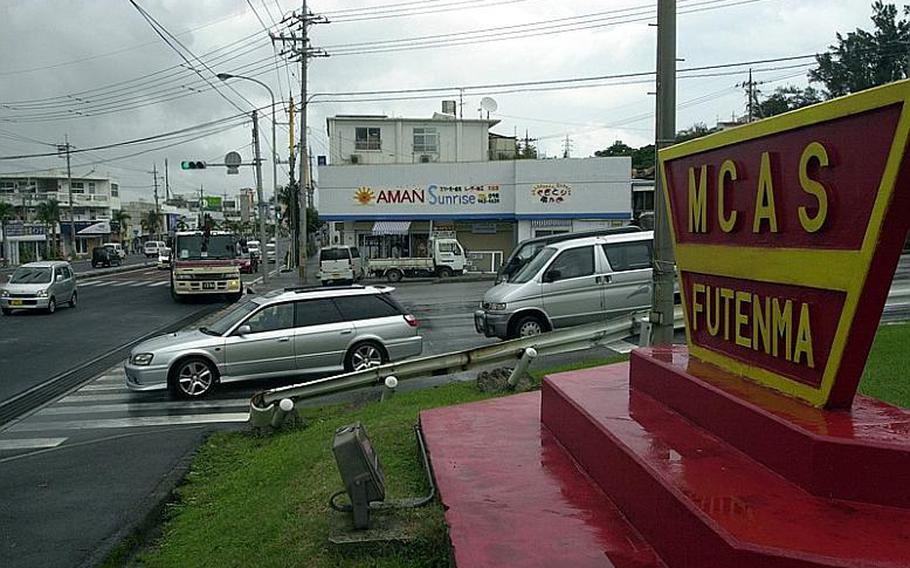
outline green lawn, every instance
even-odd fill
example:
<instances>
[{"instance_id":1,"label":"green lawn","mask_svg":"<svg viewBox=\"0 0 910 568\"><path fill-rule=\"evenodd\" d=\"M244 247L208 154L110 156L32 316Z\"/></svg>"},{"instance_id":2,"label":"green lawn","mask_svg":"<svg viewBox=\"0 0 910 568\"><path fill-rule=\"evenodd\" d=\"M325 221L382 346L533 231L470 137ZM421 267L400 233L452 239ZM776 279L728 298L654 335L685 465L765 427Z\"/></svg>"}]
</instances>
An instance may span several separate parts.
<instances>
[{"instance_id":1,"label":"green lawn","mask_svg":"<svg viewBox=\"0 0 910 568\"><path fill-rule=\"evenodd\" d=\"M328 543L330 510L326 502L331 494L342 487L330 447L334 428L358 419L363 422L383 462L390 498L424 495L427 490L412 427L422 409L480 400L494 395L480 393L473 384L453 384L397 396L388 401L355 408L339 406L308 410L303 413L310 425L265 438L246 433L223 433L214 435L202 446L184 483L178 490L178 502L168 508L160 537L132 560L132 565L156 567L234 566L281 567L414 567L449 566L449 555L442 509L438 502L416 512L423 524L417 539L412 544L339 550ZM904 369L908 359L904 351L910 344L910 324L881 327L861 387L862 392L910 408L910 382ZM622 358L581 362L548 371L560 371L613 362ZM121 565L124 549L109 560L108 566ZM534 378L539 381L544 372L534 372Z\"/></svg>"}]
</instances>

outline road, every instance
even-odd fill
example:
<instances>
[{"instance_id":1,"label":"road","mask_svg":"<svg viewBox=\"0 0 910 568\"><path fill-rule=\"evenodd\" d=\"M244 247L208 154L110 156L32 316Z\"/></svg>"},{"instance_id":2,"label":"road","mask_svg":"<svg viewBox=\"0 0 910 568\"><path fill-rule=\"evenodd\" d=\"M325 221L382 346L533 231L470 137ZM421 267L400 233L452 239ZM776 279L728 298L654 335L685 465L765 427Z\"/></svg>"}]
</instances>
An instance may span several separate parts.
<instances>
[{"instance_id":1,"label":"road","mask_svg":"<svg viewBox=\"0 0 910 568\"><path fill-rule=\"evenodd\" d=\"M90 259L71 261L74 271L78 274L89 274L97 269L92 268ZM129 254L122 262L123 266L140 264L157 260L157 258L147 258L141 254ZM15 270L15 266L10 268L0 268L0 281L5 281L8 274Z\"/></svg>"},{"instance_id":2,"label":"road","mask_svg":"<svg viewBox=\"0 0 910 568\"><path fill-rule=\"evenodd\" d=\"M103 553L127 535L124 530L142 521L154 504L167 497L169 488L183 473L193 450L212 429L241 428L246 420L250 394L267 386L291 382L300 378L256 384L226 385L204 401L173 401L166 392L132 393L125 388L122 365L114 365L83 386L0 432L0 565L15 567L46 566L90 566L102 559ZM395 293L400 302L420 320L426 355L456 350L494 341L475 334L471 315L490 282L459 282L442 284L400 282ZM172 312L176 305L167 300L167 287L147 284L164 278L150 270L137 274L106 278L84 290L98 295L94 301L146 310L124 299L138 293L142 304L161 294L157 309ZM378 390L371 389L310 401L314 404L376 398ZM402 384L403 389L424 387L452 380L468 380L470 373L455 376L421 379ZM894 287L910 286L910 262L903 258ZM595 352L564 354L562 361L610 354L603 347ZM108 318L135 320L125 308L107 310ZM46 321L38 315L21 318L21 322ZM554 360L542 357L534 366L552 365ZM0 355L7 356L10 347L0 343ZM76 311L88 309L85 301Z\"/></svg>"}]
</instances>

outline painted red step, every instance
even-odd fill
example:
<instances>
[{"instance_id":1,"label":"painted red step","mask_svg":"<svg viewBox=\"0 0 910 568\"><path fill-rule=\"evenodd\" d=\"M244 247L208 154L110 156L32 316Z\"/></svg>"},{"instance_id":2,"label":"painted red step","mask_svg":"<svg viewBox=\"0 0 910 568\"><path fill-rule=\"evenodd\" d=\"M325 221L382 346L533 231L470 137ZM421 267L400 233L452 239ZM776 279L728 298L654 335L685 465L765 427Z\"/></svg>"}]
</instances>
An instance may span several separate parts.
<instances>
[{"instance_id":1,"label":"painted red step","mask_svg":"<svg viewBox=\"0 0 910 568\"><path fill-rule=\"evenodd\" d=\"M848 567L910 566L910 509L820 498L807 492L648 396L629 387L628 363L550 376L543 383L540 419L671 568L787 568L831 566ZM875 480L855 479L856 484ZM905 477L908 472L894 472Z\"/></svg>"},{"instance_id":2,"label":"painted red step","mask_svg":"<svg viewBox=\"0 0 910 568\"><path fill-rule=\"evenodd\" d=\"M708 430L812 493L821 496L910 508L910 412L869 397L857 396L851 409L834 411L815 408L690 357L684 346L638 349L631 354L631 386L637 391L648 394L701 427Z\"/></svg>"},{"instance_id":3,"label":"painted red step","mask_svg":"<svg viewBox=\"0 0 910 568\"><path fill-rule=\"evenodd\" d=\"M459 568L500 567L565 567L666 568L655 552L629 524L601 490L578 469L577 465L539 422L540 393L529 393L469 404L423 411L420 417L441 499L444 504L455 563Z\"/></svg>"}]
</instances>

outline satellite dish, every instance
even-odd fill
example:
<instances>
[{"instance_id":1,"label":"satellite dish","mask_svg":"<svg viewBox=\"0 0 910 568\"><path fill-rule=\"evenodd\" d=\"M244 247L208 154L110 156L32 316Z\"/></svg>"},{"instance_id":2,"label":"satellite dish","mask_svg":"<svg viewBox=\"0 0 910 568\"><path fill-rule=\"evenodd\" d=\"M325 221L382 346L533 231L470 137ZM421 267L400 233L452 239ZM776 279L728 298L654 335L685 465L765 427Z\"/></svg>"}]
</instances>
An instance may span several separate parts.
<instances>
[{"instance_id":1,"label":"satellite dish","mask_svg":"<svg viewBox=\"0 0 910 568\"><path fill-rule=\"evenodd\" d=\"M480 102L481 109L488 113L497 111L498 106L497 102L493 98L489 97L483 97Z\"/></svg>"}]
</instances>

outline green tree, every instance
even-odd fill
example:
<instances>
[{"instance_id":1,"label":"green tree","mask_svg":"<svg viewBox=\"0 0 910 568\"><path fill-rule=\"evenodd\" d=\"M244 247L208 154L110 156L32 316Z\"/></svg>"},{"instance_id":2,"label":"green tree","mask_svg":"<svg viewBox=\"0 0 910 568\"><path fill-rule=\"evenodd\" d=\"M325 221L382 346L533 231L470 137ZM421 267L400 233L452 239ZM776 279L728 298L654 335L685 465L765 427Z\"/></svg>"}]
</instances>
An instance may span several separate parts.
<instances>
[{"instance_id":1,"label":"green tree","mask_svg":"<svg viewBox=\"0 0 910 568\"><path fill-rule=\"evenodd\" d=\"M60 220L60 211L59 202L55 199L49 199L38 204L36 211L36 218L45 224L49 246L47 254L49 258L57 258L59 253L60 248L58 239L59 235L56 230Z\"/></svg>"},{"instance_id":2,"label":"green tree","mask_svg":"<svg viewBox=\"0 0 910 568\"><path fill-rule=\"evenodd\" d=\"M517 151L516 154L516 159L538 159L538 151L536 146L529 141L523 143L522 140L518 140L516 144Z\"/></svg>"},{"instance_id":3,"label":"green tree","mask_svg":"<svg viewBox=\"0 0 910 568\"><path fill-rule=\"evenodd\" d=\"M700 122L694 124L686 129L678 131L675 137L675 142L679 143L699 138L718 131L718 128L710 128L705 124Z\"/></svg>"},{"instance_id":4,"label":"green tree","mask_svg":"<svg viewBox=\"0 0 910 568\"><path fill-rule=\"evenodd\" d=\"M632 157L632 169L638 172L646 172L654 167L655 159L654 145L650 144L639 148L632 148L620 140L617 140L609 147L603 150L595 151L594 155L598 157L625 156Z\"/></svg>"},{"instance_id":5,"label":"green tree","mask_svg":"<svg viewBox=\"0 0 910 568\"><path fill-rule=\"evenodd\" d=\"M821 93L810 85L801 90L798 86L788 85L776 89L772 94L765 98L757 97L754 113L757 118L766 118L817 103L822 101Z\"/></svg>"},{"instance_id":6,"label":"green tree","mask_svg":"<svg viewBox=\"0 0 910 568\"><path fill-rule=\"evenodd\" d=\"M126 212L122 210L118 210L112 215L112 220L118 223L119 229L119 237L121 242L123 242L127 227L126 226L126 222L131 219L131 216Z\"/></svg>"},{"instance_id":7,"label":"green tree","mask_svg":"<svg viewBox=\"0 0 910 568\"><path fill-rule=\"evenodd\" d=\"M141 217L140 222L140 226L142 227L143 231L150 235L157 235L160 227L160 220L156 210L150 210Z\"/></svg>"},{"instance_id":8,"label":"green tree","mask_svg":"<svg viewBox=\"0 0 910 568\"><path fill-rule=\"evenodd\" d=\"M845 35L836 34L836 45L829 46L828 52L816 56L818 67L809 71L810 81L821 83L825 86L825 97L831 98L859 91L901 79L906 77L906 62L907 46L910 39L910 22L907 18L910 13L910 8L903 6L903 18L898 19L898 9L892 4L876 0L872 5L872 21L875 29L872 33L859 28Z\"/></svg>"},{"instance_id":9,"label":"green tree","mask_svg":"<svg viewBox=\"0 0 910 568\"><path fill-rule=\"evenodd\" d=\"M13 207L10 203L4 202L0 202L0 232L2 232L2 249L0 249L0 257L8 260L7 253L7 231L6 222L13 217Z\"/></svg>"}]
</instances>

